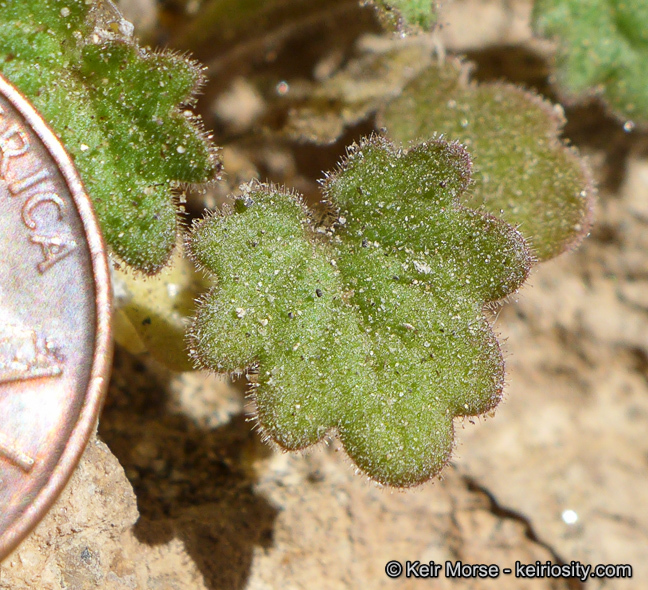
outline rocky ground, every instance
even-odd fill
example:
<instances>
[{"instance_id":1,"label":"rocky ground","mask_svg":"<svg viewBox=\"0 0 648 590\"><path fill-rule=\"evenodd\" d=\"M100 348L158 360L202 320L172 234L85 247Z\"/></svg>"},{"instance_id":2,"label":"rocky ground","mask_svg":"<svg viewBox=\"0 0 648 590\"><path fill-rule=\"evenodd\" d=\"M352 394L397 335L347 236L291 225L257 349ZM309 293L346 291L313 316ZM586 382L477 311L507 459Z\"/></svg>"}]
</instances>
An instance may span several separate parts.
<instances>
[{"instance_id":1,"label":"rocky ground","mask_svg":"<svg viewBox=\"0 0 648 590\"><path fill-rule=\"evenodd\" d=\"M648 135L636 130L629 133L594 105L569 108L566 135L590 158L599 186L595 228L579 250L537 267L526 287L498 311L494 324L506 342L508 378L506 397L493 417L457 423L459 446L442 479L406 493L382 489L357 474L334 442L304 455L278 453L264 446L246 423L241 388L204 373L172 374L145 356L135 357L117 348L112 381L97 439L92 440L65 493L32 535L1 565L1 590L123 589L234 590L384 588L470 588L559 589L639 588L648 571ZM445 14L444 45L469 54L479 64L478 77L506 77L546 89L546 47L530 39L527 1L456 0ZM574 580L522 579L502 574L498 580L460 579L388 579L384 567L389 560L479 563L515 568L515 562L534 563L632 564L634 578ZM233 170L228 183L235 185L237 172L276 170L308 191L307 166L286 147L273 153L276 168L242 156L257 144L233 142L224 152ZM338 144L316 160L333 157Z\"/></svg>"}]
</instances>

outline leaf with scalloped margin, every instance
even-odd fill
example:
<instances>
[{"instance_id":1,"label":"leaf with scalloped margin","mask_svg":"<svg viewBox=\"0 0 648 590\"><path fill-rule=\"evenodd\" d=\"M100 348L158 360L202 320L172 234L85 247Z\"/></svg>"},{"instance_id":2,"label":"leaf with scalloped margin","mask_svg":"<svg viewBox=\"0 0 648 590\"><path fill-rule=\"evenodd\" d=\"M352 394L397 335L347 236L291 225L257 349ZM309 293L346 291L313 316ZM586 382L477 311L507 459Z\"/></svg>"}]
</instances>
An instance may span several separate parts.
<instances>
[{"instance_id":1,"label":"leaf with scalloped margin","mask_svg":"<svg viewBox=\"0 0 648 590\"><path fill-rule=\"evenodd\" d=\"M513 293L526 278L531 260L525 241L513 227L488 214L463 207L458 200L470 183L471 160L462 146L439 139L402 151L383 139L374 137L353 148L339 170L326 178L323 187L327 201L337 209L336 225L317 232L298 196L262 184L249 187L232 212L210 217L195 225L188 246L196 263L215 276L217 286L201 302L190 334L191 353L200 365L224 372L238 373L253 369L253 390L259 426L267 437L285 449L296 450L314 444L335 430L351 458L370 478L392 486L409 487L433 478L448 461L453 445L453 418L487 413L499 402L505 378L501 350L483 311L484 305Z\"/></svg>"},{"instance_id":2,"label":"leaf with scalloped margin","mask_svg":"<svg viewBox=\"0 0 648 590\"><path fill-rule=\"evenodd\" d=\"M107 32L97 28L98 9L83 0L21 0L0 2L0 71L27 96L50 124L72 156L93 202L106 240L116 254L133 267L147 273L154 273L166 263L176 242L178 220L177 191L181 183L201 183L213 179L219 167L210 139L201 131L198 118L186 109L203 80L200 66L181 56L166 52L152 52L111 32L112 23L107 23Z\"/></svg>"},{"instance_id":3,"label":"leaf with scalloped margin","mask_svg":"<svg viewBox=\"0 0 648 590\"><path fill-rule=\"evenodd\" d=\"M648 2L644 0L535 0L532 22L534 30L539 35L555 39L558 44L556 59L556 78L559 86L566 95L578 99L594 94L601 96L615 114L624 120L629 119L637 123L648 124L648 19Z\"/></svg>"},{"instance_id":4,"label":"leaf with scalloped margin","mask_svg":"<svg viewBox=\"0 0 648 590\"><path fill-rule=\"evenodd\" d=\"M469 80L469 66L457 60L448 60L442 65L433 65L408 84L401 95L387 104L379 115L379 124L387 129L389 136L400 142L425 139L438 132L460 141L470 150L475 162L474 183L463 202L473 207L483 205L490 212L518 228L531 244L538 259L547 260L577 245L590 230L594 189L589 170L574 148L569 148L558 139L565 120L561 109L538 96L513 85L500 83L474 83Z\"/></svg>"}]
</instances>

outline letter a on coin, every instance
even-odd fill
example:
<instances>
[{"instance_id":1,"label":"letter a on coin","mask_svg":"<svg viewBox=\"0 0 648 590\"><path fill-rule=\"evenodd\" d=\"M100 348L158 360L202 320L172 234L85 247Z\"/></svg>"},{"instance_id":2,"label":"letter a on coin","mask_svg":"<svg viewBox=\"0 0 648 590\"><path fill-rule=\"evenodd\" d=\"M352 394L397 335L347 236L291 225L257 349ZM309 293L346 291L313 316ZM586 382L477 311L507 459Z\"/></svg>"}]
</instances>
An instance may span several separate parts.
<instances>
[{"instance_id":1,"label":"letter a on coin","mask_svg":"<svg viewBox=\"0 0 648 590\"><path fill-rule=\"evenodd\" d=\"M0 560L13 550L49 509L69 479L96 425L111 362L110 317L110 284L105 248L90 201L71 160L60 142L26 99L0 76Z\"/></svg>"}]
</instances>

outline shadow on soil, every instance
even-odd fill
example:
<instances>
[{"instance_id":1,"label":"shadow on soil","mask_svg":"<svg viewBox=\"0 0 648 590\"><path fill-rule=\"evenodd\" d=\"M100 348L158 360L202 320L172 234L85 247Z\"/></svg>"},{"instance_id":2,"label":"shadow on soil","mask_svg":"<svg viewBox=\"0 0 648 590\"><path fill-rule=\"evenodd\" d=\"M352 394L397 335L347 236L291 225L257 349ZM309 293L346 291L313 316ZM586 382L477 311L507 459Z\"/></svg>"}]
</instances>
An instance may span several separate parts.
<instances>
[{"instance_id":1,"label":"shadow on soil","mask_svg":"<svg viewBox=\"0 0 648 590\"><path fill-rule=\"evenodd\" d=\"M115 355L115 368L99 430L100 435L120 461L135 491L140 517L134 532L140 541L151 545L164 544L175 538L181 539L203 576L207 588L234 590L243 588L249 576L254 547L271 547L276 509L253 490L254 481L249 465L254 459L268 453L242 415L235 415L229 423L214 429L201 428L184 415L168 412L169 395L163 375L153 370L118 348Z\"/></svg>"}]
</instances>

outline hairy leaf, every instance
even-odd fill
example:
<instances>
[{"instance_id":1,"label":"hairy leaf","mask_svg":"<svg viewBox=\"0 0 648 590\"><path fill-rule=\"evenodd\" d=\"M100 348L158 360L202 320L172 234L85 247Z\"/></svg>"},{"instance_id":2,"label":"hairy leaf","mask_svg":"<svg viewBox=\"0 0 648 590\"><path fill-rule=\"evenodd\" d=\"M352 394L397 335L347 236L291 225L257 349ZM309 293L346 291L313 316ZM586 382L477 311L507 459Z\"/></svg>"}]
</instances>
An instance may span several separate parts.
<instances>
[{"instance_id":1,"label":"hairy leaf","mask_svg":"<svg viewBox=\"0 0 648 590\"><path fill-rule=\"evenodd\" d=\"M157 271L167 260L176 241L177 211L174 194L180 184L210 181L217 173L217 161L207 136L201 131L195 116L186 110L202 80L201 68L184 57L165 52L159 53L140 48L121 31L118 15L110 22L101 10L85 0L23 0L0 2L0 69L26 95L49 122L73 157L94 204L107 242L118 256L137 269L149 273Z\"/></svg>"},{"instance_id":2,"label":"hairy leaf","mask_svg":"<svg viewBox=\"0 0 648 590\"><path fill-rule=\"evenodd\" d=\"M353 148L339 170L324 181L324 194L337 213L333 229L317 231L298 197L269 186L250 186L231 213L209 217L195 227L189 246L196 263L215 275L217 285L200 304L190 338L192 353L200 364L219 371L238 372L250 370L259 424L264 434L285 449L300 449L315 443L335 430L354 462L373 479L390 485L406 487L428 480L447 463L453 444L453 419L457 416L477 415L492 409L500 399L504 377L502 357L497 341L483 311L484 303L500 299L517 289L527 275L531 260L525 242L514 228L490 215L460 206L459 199L470 183L470 158L461 145L436 139L403 152L383 139L375 138Z\"/></svg>"},{"instance_id":3,"label":"hairy leaf","mask_svg":"<svg viewBox=\"0 0 648 590\"><path fill-rule=\"evenodd\" d=\"M556 62L557 68L556 79L566 94L578 98L593 94L601 95L619 117L641 123L648 123L648 8L646 0L536 0L533 15L533 27L538 34L556 39L558 43Z\"/></svg>"},{"instance_id":4,"label":"hairy leaf","mask_svg":"<svg viewBox=\"0 0 648 590\"><path fill-rule=\"evenodd\" d=\"M463 142L474 157L475 164L474 185L464 201L471 206L483 205L488 211L518 228L531 244L538 259L546 260L574 246L586 235L590 228L593 190L589 170L574 149L566 147L558 138L564 122L562 110L533 94L513 85L499 83L477 84L469 81L467 66L455 59L440 65L434 65L417 76L404 90L402 94L384 107L379 120L392 138L402 142L430 138L435 132Z\"/></svg>"}]
</instances>

